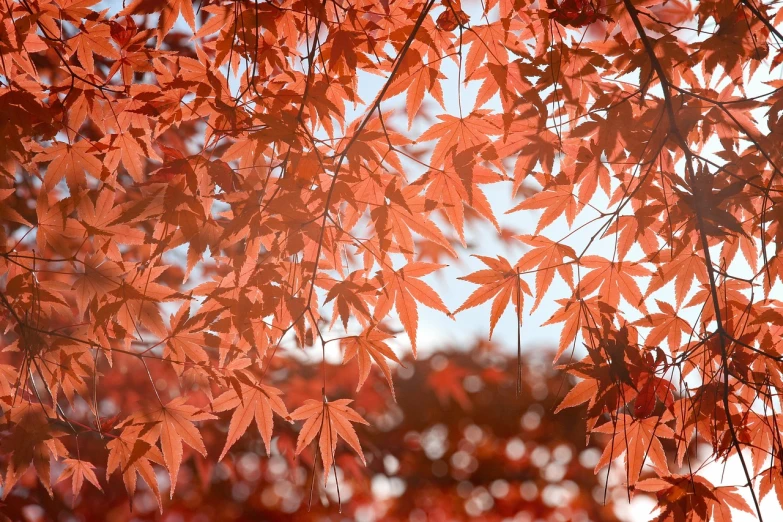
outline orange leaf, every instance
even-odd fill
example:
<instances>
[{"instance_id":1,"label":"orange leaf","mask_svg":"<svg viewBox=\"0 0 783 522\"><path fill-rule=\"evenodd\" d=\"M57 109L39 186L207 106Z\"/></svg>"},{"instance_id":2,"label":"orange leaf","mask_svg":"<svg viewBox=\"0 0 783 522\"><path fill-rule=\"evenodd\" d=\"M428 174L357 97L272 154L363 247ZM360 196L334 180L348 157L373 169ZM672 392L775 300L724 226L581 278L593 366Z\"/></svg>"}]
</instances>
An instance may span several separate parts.
<instances>
[{"instance_id":1,"label":"orange leaf","mask_svg":"<svg viewBox=\"0 0 783 522\"><path fill-rule=\"evenodd\" d=\"M352 401L348 399L341 399L331 402L325 400L321 402L310 399L306 401L304 405L291 413L291 418L295 420L305 420L297 441L296 454L298 455L316 436L320 434L318 443L323 464L325 484L334 461L338 437L346 441L365 464L365 459L356 433L351 423L369 424L361 416L348 406Z\"/></svg>"},{"instance_id":2,"label":"orange leaf","mask_svg":"<svg viewBox=\"0 0 783 522\"><path fill-rule=\"evenodd\" d=\"M216 397L212 403L213 410L219 412L233 409L226 442L218 460L222 460L228 451L239 439L245 432L254 418L268 454L271 450L271 441L273 426L273 412L282 417L287 419L289 416L286 408L279 396L282 392L275 388L261 384L256 385L240 384L241 396L237 393L237 389L231 389Z\"/></svg>"},{"instance_id":3,"label":"orange leaf","mask_svg":"<svg viewBox=\"0 0 783 522\"><path fill-rule=\"evenodd\" d=\"M498 321L510 302L514 304L518 319L521 321L523 306L523 299L522 292L531 294L529 287L525 281L519 276L518 270L511 266L507 259L501 256L496 259L482 256L474 256L482 261L489 269L481 270L460 278L469 282L480 285L453 314L456 314L466 309L474 307L494 298L490 319L490 338Z\"/></svg>"}]
</instances>

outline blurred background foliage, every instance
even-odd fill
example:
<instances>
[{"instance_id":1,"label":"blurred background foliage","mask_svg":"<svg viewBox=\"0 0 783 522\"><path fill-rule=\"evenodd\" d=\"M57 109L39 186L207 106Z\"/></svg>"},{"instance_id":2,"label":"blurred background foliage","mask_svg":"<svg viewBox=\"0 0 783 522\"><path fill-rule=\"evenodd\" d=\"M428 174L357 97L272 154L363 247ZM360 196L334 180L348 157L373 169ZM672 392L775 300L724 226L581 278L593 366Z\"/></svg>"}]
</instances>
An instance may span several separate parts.
<instances>
[{"instance_id":1,"label":"blurred background foliage","mask_svg":"<svg viewBox=\"0 0 783 522\"><path fill-rule=\"evenodd\" d=\"M460 520L581 522L618 520L612 498L625 498L626 493L606 486L606 471L595 476L593 469L600 455L598 438L585 445L584 410L573 408L554 415L555 406L573 385L571 378L551 368L552 350L531 350L523 356L523 384L521 396L516 395L514 378L517 359L486 342L447 348L418 360L407 359L394 372L396 403L377 367L364 387L367 393L353 394L357 384L356 362L326 366L326 376L334 398L357 396L353 405L371 424L359 428L368 468L344 444L337 447L337 483L332 473L325 488L319 468L313 481L314 454L311 447L295 460L296 426L277 420L272 454L267 457L255 427L247 432L219 464L187 448L174 499L164 500L164 515L159 514L154 497L143 483L130 506L119 473L106 482L104 469L95 469L105 493L86 483L78 497L72 496L70 479L56 484L53 499L40 484L31 468L1 506L0 510L9 520L105 521L109 522L163 520L168 522L245 521L456 521ZM320 396L321 366L297 357L282 357L266 376L293 403ZM101 402L106 430L111 437L114 418L137 408L137 391L150 384L143 368L121 367L104 378L119 380L102 386L107 394ZM203 423L201 428L210 458L219 454L227 434L229 411L216 422ZM107 462L97 433L79 436L80 456L94 462ZM160 396L176 396L175 375L156 374L152 369ZM156 475L166 498L168 474L159 466ZM63 467L53 462L52 476L56 477ZM68 417L79 419L78 403ZM205 408L209 390L202 389Z\"/></svg>"}]
</instances>

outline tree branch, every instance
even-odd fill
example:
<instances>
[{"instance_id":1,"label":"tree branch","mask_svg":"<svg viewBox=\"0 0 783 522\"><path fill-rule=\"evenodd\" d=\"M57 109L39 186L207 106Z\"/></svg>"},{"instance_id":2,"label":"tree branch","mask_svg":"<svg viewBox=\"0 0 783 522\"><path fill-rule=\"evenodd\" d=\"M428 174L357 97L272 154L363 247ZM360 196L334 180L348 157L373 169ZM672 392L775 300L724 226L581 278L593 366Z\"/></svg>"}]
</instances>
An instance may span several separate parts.
<instances>
[{"instance_id":1,"label":"tree branch","mask_svg":"<svg viewBox=\"0 0 783 522\"><path fill-rule=\"evenodd\" d=\"M693 205L710 285L710 292L714 308L721 353L721 361L723 368L723 394L722 401L732 442L741 463L759 520L763 522L759 504L748 467L743 455L742 450L731 415L729 397L730 388L729 384L728 351L726 343L726 332L723 325L717 291L717 283L709 249L709 242L703 217L697 206ZM694 199L698 201L700 193L693 166L693 155L686 140L677 125L671 92L672 85L654 51L653 46L639 18L639 14L631 0L622 0L626 7L662 87L665 109L669 118L670 132L675 141L685 156L687 178L692 187Z\"/></svg>"}]
</instances>

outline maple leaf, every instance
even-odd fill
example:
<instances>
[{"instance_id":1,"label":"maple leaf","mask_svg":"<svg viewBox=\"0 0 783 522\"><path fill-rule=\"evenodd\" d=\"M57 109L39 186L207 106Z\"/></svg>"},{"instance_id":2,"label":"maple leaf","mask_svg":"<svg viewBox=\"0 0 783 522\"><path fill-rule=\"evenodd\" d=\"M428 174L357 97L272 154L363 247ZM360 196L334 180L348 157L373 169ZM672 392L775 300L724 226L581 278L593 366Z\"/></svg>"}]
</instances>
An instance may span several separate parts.
<instances>
[{"instance_id":1,"label":"maple leaf","mask_svg":"<svg viewBox=\"0 0 783 522\"><path fill-rule=\"evenodd\" d=\"M643 312L646 312L646 306L636 278L649 275L649 271L639 264L628 262L618 262L610 261L599 256L584 256L579 263L583 266L592 269L589 273L583 276L579 286L580 293L587 296L598 288L599 295L606 304L615 308L619 307L620 297L624 298L629 304Z\"/></svg>"},{"instance_id":2,"label":"maple leaf","mask_svg":"<svg viewBox=\"0 0 783 522\"><path fill-rule=\"evenodd\" d=\"M112 21L109 22L110 28L110 33L112 38L121 48L126 47L137 33L138 29L132 17L126 16L124 19L122 24L118 22Z\"/></svg>"},{"instance_id":3,"label":"maple leaf","mask_svg":"<svg viewBox=\"0 0 783 522\"><path fill-rule=\"evenodd\" d=\"M93 178L100 179L103 165L93 152L96 150L88 140L82 140L72 144L57 142L36 156L36 162L49 162L44 179L46 186L52 190L64 177L69 188L72 192L77 193L86 185L86 178L85 173L89 173Z\"/></svg>"},{"instance_id":4,"label":"maple leaf","mask_svg":"<svg viewBox=\"0 0 783 522\"><path fill-rule=\"evenodd\" d=\"M642 480L636 484L635 488L642 491L656 493L661 511L658 520L684 520L686 517L705 522L711 520L718 522L732 522L732 508L746 513L753 513L745 500L736 491L734 486L716 487L703 477L695 474L691 476L673 475Z\"/></svg>"},{"instance_id":5,"label":"maple leaf","mask_svg":"<svg viewBox=\"0 0 783 522\"><path fill-rule=\"evenodd\" d=\"M129 15L152 11L161 13L158 22L158 46L162 45L165 36L169 33L180 14L182 14L189 27L195 32L195 16L191 0L169 0L165 2L156 4L151 4L143 0L136 0L121 11L117 16L124 16L129 17Z\"/></svg>"},{"instance_id":6,"label":"maple leaf","mask_svg":"<svg viewBox=\"0 0 783 522\"><path fill-rule=\"evenodd\" d=\"M107 259L104 253L100 251L84 258L81 265L82 270L78 271L73 283L73 288L76 293L77 304L81 313L85 312L90 302L97 297L102 297L116 288L120 283L120 278L123 274L122 268L116 263Z\"/></svg>"},{"instance_id":7,"label":"maple leaf","mask_svg":"<svg viewBox=\"0 0 783 522\"><path fill-rule=\"evenodd\" d=\"M459 26L467 24L469 21L468 15L458 8L453 7L450 5L437 17L436 24L439 29L446 31L452 31Z\"/></svg>"},{"instance_id":8,"label":"maple leaf","mask_svg":"<svg viewBox=\"0 0 783 522\"><path fill-rule=\"evenodd\" d=\"M408 127L410 131L427 92L442 106L444 102L441 82L445 77L438 68L428 65L416 49L412 49L405 55L405 61L398 73L398 79L390 88L387 96L392 96L396 93L406 91L406 110L408 117Z\"/></svg>"},{"instance_id":9,"label":"maple leaf","mask_svg":"<svg viewBox=\"0 0 783 522\"><path fill-rule=\"evenodd\" d=\"M632 323L635 326L650 327L651 329L645 340L646 344L650 346L656 346L660 345L662 341L666 340L672 353L680 350L681 345L682 333L689 334L692 328L689 323L680 317L675 309L669 304L660 300L656 300L660 313L647 314L646 316Z\"/></svg>"},{"instance_id":10,"label":"maple leaf","mask_svg":"<svg viewBox=\"0 0 783 522\"><path fill-rule=\"evenodd\" d=\"M773 447L775 434L779 429L781 419L781 415L760 415L754 412L748 412L747 433L750 440L751 458L754 475L758 475L765 462L769 462ZM763 489L760 484L760 496L762 496ZM775 477L770 475L769 480Z\"/></svg>"},{"instance_id":11,"label":"maple leaf","mask_svg":"<svg viewBox=\"0 0 783 522\"><path fill-rule=\"evenodd\" d=\"M593 406L599 390L599 384L597 380L588 378L580 381L571 389L561 401L555 411L557 413L565 409L578 406L589 401L588 408Z\"/></svg>"},{"instance_id":12,"label":"maple leaf","mask_svg":"<svg viewBox=\"0 0 783 522\"><path fill-rule=\"evenodd\" d=\"M609 170L600 159L601 153L597 144L591 143L590 149L581 145L575 155L575 161L573 165L573 173L569 178L573 184L579 183L578 198L580 202L580 209L584 207L585 203L592 200L598 186L600 185L605 194L609 195L611 183Z\"/></svg>"},{"instance_id":13,"label":"maple leaf","mask_svg":"<svg viewBox=\"0 0 783 522\"><path fill-rule=\"evenodd\" d=\"M33 226L16 210L15 210L10 202L6 201L0 208L0 219L6 220L28 226ZM12 188L10 189L0 189L0 202L8 199L17 192Z\"/></svg>"},{"instance_id":14,"label":"maple leaf","mask_svg":"<svg viewBox=\"0 0 783 522\"><path fill-rule=\"evenodd\" d=\"M667 252L661 252L660 257L661 265L656 273L652 277L646 293L647 297L668 283L674 280L675 300L676 307L680 307L693 285L694 277L700 284L706 284L708 276L703 260L697 253L688 253L684 252L680 255L672 256Z\"/></svg>"},{"instance_id":15,"label":"maple leaf","mask_svg":"<svg viewBox=\"0 0 783 522\"><path fill-rule=\"evenodd\" d=\"M641 419L649 417L653 413L658 399L662 402L669 408L673 405L674 401L673 387L672 383L668 380L653 376L647 376L646 378L642 377L637 383L638 390L638 394L635 400L634 411L634 415L637 419Z\"/></svg>"},{"instance_id":16,"label":"maple leaf","mask_svg":"<svg viewBox=\"0 0 783 522\"><path fill-rule=\"evenodd\" d=\"M537 267L535 280L536 288L536 298L530 313L538 307L554 279L555 272L559 273L563 280L573 289L573 265L565 260L566 256L576 261L577 256L573 248L550 240L542 236L519 235L514 237L533 247L518 261L517 266L520 272L527 272Z\"/></svg>"},{"instance_id":17,"label":"maple leaf","mask_svg":"<svg viewBox=\"0 0 783 522\"><path fill-rule=\"evenodd\" d=\"M535 235L552 223L560 216L565 215L568 225L572 226L577 210L577 203L576 198L573 193L573 186L569 185L556 185L550 189L547 189L526 199L511 209L506 212L508 214L522 210L545 209L538 221L535 231Z\"/></svg>"},{"instance_id":18,"label":"maple leaf","mask_svg":"<svg viewBox=\"0 0 783 522\"><path fill-rule=\"evenodd\" d=\"M72 493L75 497L81 489L85 479L98 489L102 491L100 484L94 471L95 466L89 462L75 459L64 459L63 463L65 467L59 477L57 483L64 481L71 477L72 481Z\"/></svg>"},{"instance_id":19,"label":"maple leaf","mask_svg":"<svg viewBox=\"0 0 783 522\"><path fill-rule=\"evenodd\" d=\"M441 258L445 256L450 260L456 260L453 249L448 249L433 241L426 240L416 241L416 250L418 254L416 261L429 262L436 264L440 264Z\"/></svg>"},{"instance_id":20,"label":"maple leaf","mask_svg":"<svg viewBox=\"0 0 783 522\"><path fill-rule=\"evenodd\" d=\"M95 196L95 201L90 197L82 197L77 208L79 217L78 222L85 227L85 232L94 237L93 242L95 249L104 252L115 261L123 258L117 244L127 245L132 244L141 245L144 241L144 233L128 225L121 223L122 208L115 205L115 194L110 191L99 191Z\"/></svg>"},{"instance_id":21,"label":"maple leaf","mask_svg":"<svg viewBox=\"0 0 783 522\"><path fill-rule=\"evenodd\" d=\"M599 11L599 6L591 0L547 0L547 7L553 11L550 16L562 26L583 27L599 21L612 21L612 18Z\"/></svg>"},{"instance_id":22,"label":"maple leaf","mask_svg":"<svg viewBox=\"0 0 783 522\"><path fill-rule=\"evenodd\" d=\"M375 290L373 286L367 282L364 276L364 271L357 270L348 275L345 280L337 282L328 281L328 292L324 304L328 303L333 300L335 301L332 317L332 324L333 326L339 314L345 328L347 329L348 321L351 316L355 317L359 322L365 325L370 318L371 314L365 301L366 297L365 295Z\"/></svg>"},{"instance_id":23,"label":"maple leaf","mask_svg":"<svg viewBox=\"0 0 783 522\"><path fill-rule=\"evenodd\" d=\"M556 312L545 322L542 324L543 326L565 322L561 330L559 343L555 357L556 361L576 339L579 332L580 328L588 324L593 317L600 317L601 308L606 305L596 297L585 299L560 299L556 301L560 306Z\"/></svg>"},{"instance_id":24,"label":"maple leaf","mask_svg":"<svg viewBox=\"0 0 783 522\"><path fill-rule=\"evenodd\" d=\"M142 148L138 137L133 134L140 134L137 129L129 129L129 131L121 134L112 134L107 138L110 148L105 157L105 161L111 171L121 162L133 179L137 182L141 182L144 177L144 158L153 157L149 152L149 147Z\"/></svg>"},{"instance_id":25,"label":"maple leaf","mask_svg":"<svg viewBox=\"0 0 783 522\"><path fill-rule=\"evenodd\" d=\"M356 357L359 368L359 380L356 390L358 392L368 377L373 360L378 364L388 383L394 397L394 389L391 372L386 359L390 359L399 364L401 363L397 356L385 341L395 337L371 326L360 335L343 338L342 343L345 350L343 360L343 364Z\"/></svg>"},{"instance_id":26,"label":"maple leaf","mask_svg":"<svg viewBox=\"0 0 783 522\"><path fill-rule=\"evenodd\" d=\"M386 187L383 197L390 202L383 202L371 210L370 215L376 233L379 252L375 255L381 259L397 249L403 253L408 261L412 261L414 256L415 244L413 237L413 232L426 239L437 243L456 255L450 243L428 215L429 211L426 200L418 195L419 187L410 185L401 191L395 183L391 183Z\"/></svg>"},{"instance_id":27,"label":"maple leaf","mask_svg":"<svg viewBox=\"0 0 783 522\"><path fill-rule=\"evenodd\" d=\"M120 58L120 54L110 43L110 37L111 29L109 25L101 22L91 20L87 20L80 33L67 41L67 45L70 50L71 55L76 54L82 66L88 73L93 74L95 70L93 54L97 54L109 59L116 59ZM79 129L72 129L76 131Z\"/></svg>"},{"instance_id":28,"label":"maple leaf","mask_svg":"<svg viewBox=\"0 0 783 522\"><path fill-rule=\"evenodd\" d=\"M773 466L761 472L761 478L759 486L759 499L763 500L770 492L774 490L776 496L779 504L783 507L783 477L779 468L775 466Z\"/></svg>"},{"instance_id":29,"label":"maple leaf","mask_svg":"<svg viewBox=\"0 0 783 522\"><path fill-rule=\"evenodd\" d=\"M324 471L324 484L333 464L338 438L342 438L359 456L364 464L365 460L359 441L352 423L368 424L360 415L347 405L353 401L348 399L341 399L330 402L308 399L304 404L291 413L291 419L305 421L299 433L295 452L297 456L316 436L320 434L318 444Z\"/></svg>"},{"instance_id":30,"label":"maple leaf","mask_svg":"<svg viewBox=\"0 0 783 522\"><path fill-rule=\"evenodd\" d=\"M6 468L5 479L2 498L5 499L32 462L41 483L50 495L53 495L50 483L50 457L56 458L67 455L67 451L59 438L61 434L51 429L48 421L49 415L53 416L53 412L40 405L25 402L19 405L14 405L5 417L15 423L12 431L0 440L0 451L11 456Z\"/></svg>"},{"instance_id":31,"label":"maple leaf","mask_svg":"<svg viewBox=\"0 0 783 522\"><path fill-rule=\"evenodd\" d=\"M456 314L466 309L474 307L494 298L490 319L490 339L498 321L510 302L514 304L516 315L520 323L524 304L522 292L531 295L530 288L520 275L519 267L512 267L508 260L501 256L496 259L478 255L474 256L482 261L488 268L460 278L461 279L481 286L472 293L452 314Z\"/></svg>"},{"instance_id":32,"label":"maple leaf","mask_svg":"<svg viewBox=\"0 0 783 522\"><path fill-rule=\"evenodd\" d=\"M218 418L213 415L202 411L197 407L187 404L187 397L177 397L158 409L133 417L127 423L147 425L151 424L155 425L162 451L163 460L169 472L171 483L170 494L173 498L183 454L183 442L206 457L206 450L201 436L194 422Z\"/></svg>"},{"instance_id":33,"label":"maple leaf","mask_svg":"<svg viewBox=\"0 0 783 522\"><path fill-rule=\"evenodd\" d=\"M478 184L497 182L500 178L496 173L487 168L476 166L475 154L479 150L471 148L459 153L455 153L447 156L444 168L427 172L415 184L428 184L424 196L426 205L435 204L442 208L446 216L454 227L463 245L465 245L464 226L464 207L469 205L492 223L499 229L499 225L494 215L491 206Z\"/></svg>"},{"instance_id":34,"label":"maple leaf","mask_svg":"<svg viewBox=\"0 0 783 522\"><path fill-rule=\"evenodd\" d=\"M106 481L116 469L120 469L129 499L133 498L136 489L138 473L151 489L157 501L160 510L162 511L162 503L157 478L150 461L164 466L164 460L160 450L149 439L154 437L154 433L150 431L151 426L147 425L138 426L132 425L124 427L119 437L108 442L106 446L109 450L106 468Z\"/></svg>"},{"instance_id":35,"label":"maple leaf","mask_svg":"<svg viewBox=\"0 0 783 522\"><path fill-rule=\"evenodd\" d=\"M386 316L393 304L410 339L414 356L417 352L416 338L418 325L417 301L429 307L447 314L448 310L439 295L428 285L419 278L429 274L441 268L446 265L433 264L418 262L412 262L397 270L386 269L379 272L378 276L382 282L380 295L374 313L376 319Z\"/></svg>"},{"instance_id":36,"label":"maple leaf","mask_svg":"<svg viewBox=\"0 0 783 522\"><path fill-rule=\"evenodd\" d=\"M674 417L668 411L661 417L653 416L642 419L634 419L630 416L621 414L611 421L595 428L592 432L610 434L613 438L613 443L607 445L595 468L595 472L608 465L612 461L625 454L626 466L626 479L629 486L633 486L637 483L644 463L648 461L661 474L668 474L668 469L666 457L659 438L674 438L674 432L667 424Z\"/></svg>"},{"instance_id":37,"label":"maple leaf","mask_svg":"<svg viewBox=\"0 0 783 522\"><path fill-rule=\"evenodd\" d=\"M188 359L197 363L205 363L210 359L203 347L206 343L208 334L202 331L201 325L197 319L190 316L190 303L186 301L180 307L176 314L172 315L170 319L170 330L166 338L166 343L163 354L164 357L169 357L173 360L183 363ZM179 364L174 366L179 371L184 370L184 364Z\"/></svg>"},{"instance_id":38,"label":"maple leaf","mask_svg":"<svg viewBox=\"0 0 783 522\"><path fill-rule=\"evenodd\" d=\"M633 216L620 216L604 234L602 238L616 237L617 245L617 256L619 261L623 261L632 247L636 244L640 245L644 252L651 257L659 255L657 235L652 228L656 221L656 209L641 209ZM589 201L580 196L580 201Z\"/></svg>"},{"instance_id":39,"label":"maple leaf","mask_svg":"<svg viewBox=\"0 0 783 522\"><path fill-rule=\"evenodd\" d=\"M141 326L161 338L165 337L166 331L158 304L162 300L172 297L171 291L167 287L156 282L166 269L166 266L157 266L146 271L127 274L125 279L108 294L113 298L116 307L115 314L115 321L127 331L135 331Z\"/></svg>"},{"instance_id":40,"label":"maple leaf","mask_svg":"<svg viewBox=\"0 0 783 522\"><path fill-rule=\"evenodd\" d=\"M684 218L684 213L698 212L704 222L704 231L711 235L720 236L731 234L745 235L746 233L741 223L733 213L727 207L727 202L731 201L736 203L737 197L745 187L745 183L737 181L715 190L715 177L705 170L700 170L694 180L695 186L690 193L674 188L679 200L679 206L685 207L675 214L673 219L677 221L686 221L687 226L692 227L696 224Z\"/></svg>"},{"instance_id":41,"label":"maple leaf","mask_svg":"<svg viewBox=\"0 0 783 522\"><path fill-rule=\"evenodd\" d=\"M555 133L551 130L524 115L511 120L504 118L503 133L502 141L495 145L496 153L502 157L510 157L516 154L512 194L518 194L526 177L534 173L538 163L547 175L551 175L553 170L555 157L558 150L558 139ZM571 204L566 200L572 197L573 187L564 187L556 190L562 193L561 197L554 200L565 200L564 205L570 212ZM544 203L546 196L540 196L540 203ZM574 216L577 207L573 206Z\"/></svg>"},{"instance_id":42,"label":"maple leaf","mask_svg":"<svg viewBox=\"0 0 783 522\"><path fill-rule=\"evenodd\" d=\"M273 387L261 384L241 383L236 387L227 391L215 398L212 402L213 411L220 412L234 409L229 427L226 442L219 458L221 461L230 449L246 431L254 419L259 432L264 442L267 452L271 452L271 441L273 426L273 412L285 419L289 419L289 414L280 396L281 391Z\"/></svg>"},{"instance_id":43,"label":"maple leaf","mask_svg":"<svg viewBox=\"0 0 783 522\"><path fill-rule=\"evenodd\" d=\"M467 76L470 77L479 67L484 62L502 62L507 55L504 45L509 42L508 32L509 26L504 26L504 23L500 21L495 21L491 23L479 24L472 26L470 31L464 37L465 41L474 43L470 47L465 60L465 68Z\"/></svg>"},{"instance_id":44,"label":"maple leaf","mask_svg":"<svg viewBox=\"0 0 783 522\"><path fill-rule=\"evenodd\" d=\"M360 57L356 50L361 47L359 43L361 40L361 33L352 31L342 30L336 30L330 35L331 47L329 51L329 66L330 70L338 74L347 75L351 75L355 74Z\"/></svg>"},{"instance_id":45,"label":"maple leaf","mask_svg":"<svg viewBox=\"0 0 783 522\"><path fill-rule=\"evenodd\" d=\"M485 117L490 113L485 110L477 110L464 118L460 118L448 115L438 115L441 122L437 123L421 134L418 141L423 142L438 139L433 151L430 163L433 167L439 167L444 164L447 156L453 150L459 153L465 150L483 146L489 142L489 136L501 133L492 120Z\"/></svg>"}]
</instances>

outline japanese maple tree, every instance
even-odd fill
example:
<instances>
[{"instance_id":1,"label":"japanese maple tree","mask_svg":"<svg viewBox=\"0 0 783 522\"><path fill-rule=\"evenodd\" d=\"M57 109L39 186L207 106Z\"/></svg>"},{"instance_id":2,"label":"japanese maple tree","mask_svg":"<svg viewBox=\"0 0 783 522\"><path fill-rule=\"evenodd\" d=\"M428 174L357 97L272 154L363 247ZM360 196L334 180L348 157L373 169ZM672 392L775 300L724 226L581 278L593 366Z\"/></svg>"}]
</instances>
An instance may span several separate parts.
<instances>
[{"instance_id":1,"label":"japanese maple tree","mask_svg":"<svg viewBox=\"0 0 783 522\"><path fill-rule=\"evenodd\" d=\"M312 453L312 477L337 481L340 456L367 461L360 429L369 420L354 407L371 375L381 373L394 399L393 368L406 344L415 358L423 306L451 317L487 303L490 336L506 311L514 315L517 350L533 324L526 316L549 302L561 333L555 360L577 380L558 408L587 405L586 429L605 447L596 468L622 466L629 495L641 490L659 498L659 520L730 520L732 509L761 514L760 499L773 492L783 504L783 446L779 426L783 362L783 84L780 79L783 8L756 0L707 0L392 1L290 0L131 1L100 6L97 0L8 0L0 5L0 407L2 414L3 495L9 495L30 467L50 493L52 462L76 492L119 476L130 499L143 481L164 509L158 471L166 469L169 498L175 495L183 460L191 450L211 461L227 461L240 441L255 435L269 453L282 425L293 422L298 431L293 454ZM289 393L272 374L285 357L320 351L321 371L310 397ZM435 290L433 276L473 253L485 267L459 277L473 292L462 304ZM473 242L469 223L484 221L512 248L526 248L517 259ZM742 483L713 484L700 473L705 464L731 458L741 461ZM107 389L118 371L141 376L132 403L118 410ZM335 387L328 359L335 355L356 373L356 388L349 394ZM203 433L223 417L230 419L219 452L209 451ZM435 393L466 400L446 378L429 382ZM515 384L521 401L524 375L520 361ZM711 447L708 459L693 459L700 445ZM493 196L503 186L509 205ZM736 486L746 486L751 503L741 497Z\"/></svg>"}]
</instances>

